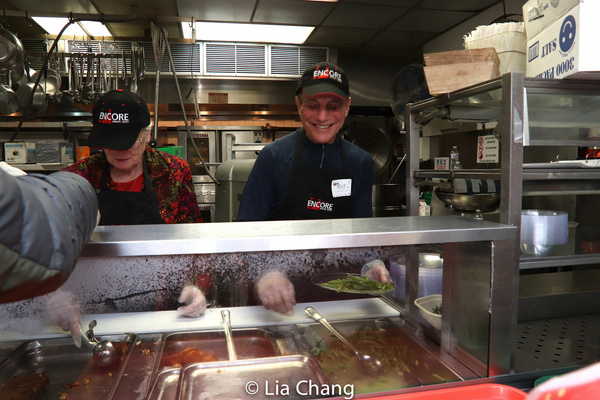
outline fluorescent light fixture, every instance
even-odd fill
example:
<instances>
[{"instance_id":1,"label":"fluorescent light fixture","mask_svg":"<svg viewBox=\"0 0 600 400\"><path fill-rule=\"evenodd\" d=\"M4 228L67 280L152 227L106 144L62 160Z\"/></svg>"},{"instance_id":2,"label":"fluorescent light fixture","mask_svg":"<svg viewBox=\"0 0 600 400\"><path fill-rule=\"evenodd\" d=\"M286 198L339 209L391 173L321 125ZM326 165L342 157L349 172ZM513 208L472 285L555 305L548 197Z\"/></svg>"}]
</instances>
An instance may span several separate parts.
<instances>
[{"instance_id":1,"label":"fluorescent light fixture","mask_svg":"<svg viewBox=\"0 0 600 400\"><path fill-rule=\"evenodd\" d=\"M83 25L85 30L90 33L94 37L112 37L112 35L105 25L98 21L80 21L79 24Z\"/></svg>"},{"instance_id":2,"label":"fluorescent light fixture","mask_svg":"<svg viewBox=\"0 0 600 400\"><path fill-rule=\"evenodd\" d=\"M261 43L275 43L298 44L304 43L314 28L309 26L274 25L258 24L228 23L202 22L195 22L195 28L196 36L195 40L212 41L244 42ZM185 39L191 39L191 31L189 22L182 22L182 28Z\"/></svg>"},{"instance_id":3,"label":"fluorescent light fixture","mask_svg":"<svg viewBox=\"0 0 600 400\"><path fill-rule=\"evenodd\" d=\"M70 36L87 36L86 32L81 27L79 24L82 24L89 33L93 36L112 36L104 24L97 21L81 21L78 23L72 23L63 33L63 35ZM31 18L46 31L49 35L58 35L64 26L68 24L69 20L68 18L56 17L34 17Z\"/></svg>"}]
</instances>

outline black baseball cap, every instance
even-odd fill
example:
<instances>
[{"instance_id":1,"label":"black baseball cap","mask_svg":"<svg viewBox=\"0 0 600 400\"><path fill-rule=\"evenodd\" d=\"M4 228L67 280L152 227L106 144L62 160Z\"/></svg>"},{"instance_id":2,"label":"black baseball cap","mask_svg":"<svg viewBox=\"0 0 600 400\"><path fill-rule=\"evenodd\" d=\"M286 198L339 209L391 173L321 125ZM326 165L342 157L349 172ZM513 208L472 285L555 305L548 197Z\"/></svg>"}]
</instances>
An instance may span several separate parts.
<instances>
[{"instance_id":1,"label":"black baseball cap","mask_svg":"<svg viewBox=\"0 0 600 400\"><path fill-rule=\"evenodd\" d=\"M337 95L347 101L350 97L349 86L347 76L344 70L336 65L328 62L320 62L309 67L303 74L297 86L296 95L303 91L305 95L310 96L325 93L329 93Z\"/></svg>"},{"instance_id":2,"label":"black baseball cap","mask_svg":"<svg viewBox=\"0 0 600 400\"><path fill-rule=\"evenodd\" d=\"M149 110L144 100L135 93L121 90L113 90L108 92L98 99L93 108L93 125L88 143L89 147L106 148L120 150L126 150L132 147L138 137L141 130L149 125L151 120Z\"/></svg>"}]
</instances>

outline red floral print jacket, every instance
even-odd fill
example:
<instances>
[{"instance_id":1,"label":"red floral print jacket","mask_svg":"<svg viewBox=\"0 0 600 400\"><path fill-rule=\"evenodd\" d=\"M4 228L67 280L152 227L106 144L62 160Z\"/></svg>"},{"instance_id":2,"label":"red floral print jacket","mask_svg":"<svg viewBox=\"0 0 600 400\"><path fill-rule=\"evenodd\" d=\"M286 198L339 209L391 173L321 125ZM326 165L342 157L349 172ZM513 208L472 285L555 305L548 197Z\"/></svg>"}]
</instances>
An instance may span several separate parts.
<instances>
[{"instance_id":1,"label":"red floral print jacket","mask_svg":"<svg viewBox=\"0 0 600 400\"><path fill-rule=\"evenodd\" d=\"M145 153L148 172L152 181L152 185L158 196L160 214L165 223L169 224L180 223L193 223L202 222L194 190L190 166L187 162L175 156L147 147ZM99 193L103 171L108 167L108 162L104 152L99 152L64 169L66 171L72 172L84 177L91 183L97 193ZM107 189L116 191L117 189L109 174L107 174L105 185Z\"/></svg>"}]
</instances>

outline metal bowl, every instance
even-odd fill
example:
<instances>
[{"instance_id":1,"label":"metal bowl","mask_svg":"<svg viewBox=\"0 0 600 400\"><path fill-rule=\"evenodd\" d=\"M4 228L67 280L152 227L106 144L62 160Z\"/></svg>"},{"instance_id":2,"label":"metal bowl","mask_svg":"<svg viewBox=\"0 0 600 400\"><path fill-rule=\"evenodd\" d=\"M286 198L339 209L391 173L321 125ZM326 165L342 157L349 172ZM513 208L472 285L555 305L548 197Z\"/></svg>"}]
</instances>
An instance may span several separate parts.
<instances>
[{"instance_id":1,"label":"metal bowl","mask_svg":"<svg viewBox=\"0 0 600 400\"><path fill-rule=\"evenodd\" d=\"M470 194L460 194L449 192L437 191L436 189L435 194L445 205L451 206L454 210L461 211L494 211L500 200L500 193Z\"/></svg>"},{"instance_id":2,"label":"metal bowl","mask_svg":"<svg viewBox=\"0 0 600 400\"><path fill-rule=\"evenodd\" d=\"M537 256L545 256L549 254L554 245L540 245L524 243L521 243L521 251L525 254Z\"/></svg>"},{"instance_id":3,"label":"metal bowl","mask_svg":"<svg viewBox=\"0 0 600 400\"><path fill-rule=\"evenodd\" d=\"M568 240L568 214L560 211L542 210L522 210L521 219L521 251L526 254L540 256L547 255L551 250L554 245L566 244Z\"/></svg>"}]
</instances>

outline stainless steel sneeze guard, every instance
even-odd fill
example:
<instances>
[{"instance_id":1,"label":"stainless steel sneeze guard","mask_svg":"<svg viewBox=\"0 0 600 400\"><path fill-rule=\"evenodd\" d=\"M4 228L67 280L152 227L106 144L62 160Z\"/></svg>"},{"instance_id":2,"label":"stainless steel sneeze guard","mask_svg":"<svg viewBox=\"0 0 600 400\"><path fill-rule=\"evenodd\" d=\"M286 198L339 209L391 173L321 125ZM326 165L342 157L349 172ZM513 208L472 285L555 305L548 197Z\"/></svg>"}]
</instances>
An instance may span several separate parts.
<instances>
[{"instance_id":1,"label":"stainless steel sneeze guard","mask_svg":"<svg viewBox=\"0 0 600 400\"><path fill-rule=\"evenodd\" d=\"M197 224L118 226L103 226L96 228L90 240L81 253L81 257L136 256L200 254L341 248L377 246L391 246L430 243L447 243L498 240L514 240L516 233L516 227L484 221L478 221L452 216L432 216L427 218L419 217L400 217L299 221L243 222Z\"/></svg>"}]
</instances>

